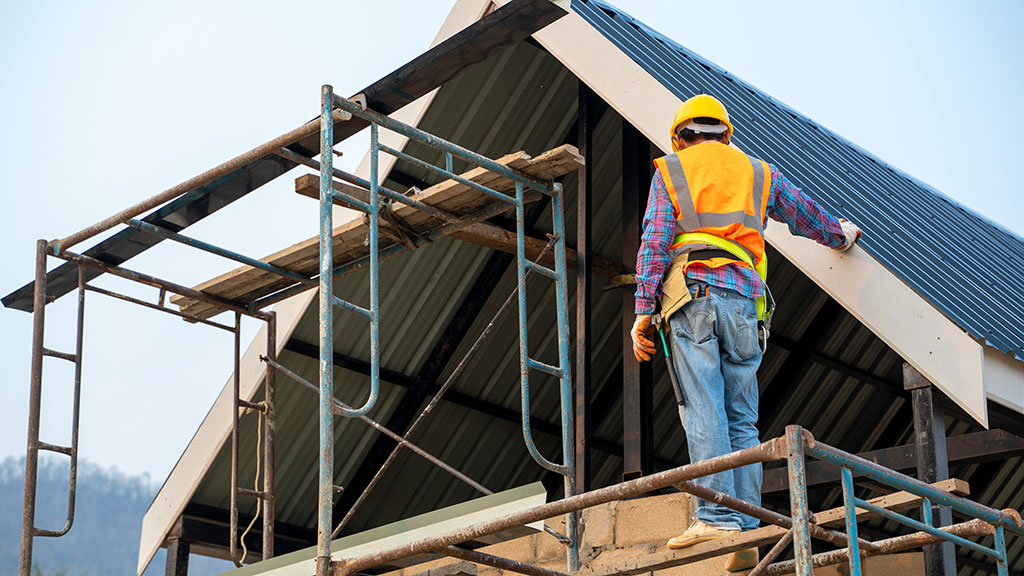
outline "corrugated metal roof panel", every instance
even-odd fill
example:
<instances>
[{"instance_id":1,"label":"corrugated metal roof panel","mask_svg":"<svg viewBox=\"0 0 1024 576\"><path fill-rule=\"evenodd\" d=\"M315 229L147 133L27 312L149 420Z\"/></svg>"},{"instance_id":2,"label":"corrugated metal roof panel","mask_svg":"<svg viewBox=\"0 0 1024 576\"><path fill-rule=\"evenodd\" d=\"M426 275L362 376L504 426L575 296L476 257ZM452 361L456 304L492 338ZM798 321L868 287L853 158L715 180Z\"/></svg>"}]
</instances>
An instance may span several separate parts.
<instances>
[{"instance_id":1,"label":"corrugated metal roof panel","mask_svg":"<svg viewBox=\"0 0 1024 576\"><path fill-rule=\"evenodd\" d=\"M1020 273L1024 268L1024 240L910 176L894 168L602 0L580 0L572 3L573 9L677 96L684 99L699 93L713 94L727 105L736 131L733 141L744 150L771 161L798 186L832 212L856 221L866 233L861 244L869 253L975 338L1024 362L1024 292L1021 288ZM994 266L974 266L979 261L1001 263ZM944 230L941 242L935 240L935 229Z\"/></svg>"}]
</instances>

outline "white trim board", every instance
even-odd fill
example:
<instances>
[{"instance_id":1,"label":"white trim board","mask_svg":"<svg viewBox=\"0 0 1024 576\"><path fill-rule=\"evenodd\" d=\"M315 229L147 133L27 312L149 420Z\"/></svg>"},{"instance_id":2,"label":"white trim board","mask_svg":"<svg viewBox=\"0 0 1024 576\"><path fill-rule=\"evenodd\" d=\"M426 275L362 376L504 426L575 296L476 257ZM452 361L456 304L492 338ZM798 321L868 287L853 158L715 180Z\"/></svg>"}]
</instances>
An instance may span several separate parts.
<instances>
[{"instance_id":1,"label":"white trim board","mask_svg":"<svg viewBox=\"0 0 1024 576\"><path fill-rule=\"evenodd\" d=\"M472 524L493 520L542 505L546 502L546 492L541 482L531 484L475 499L335 540L331 542L332 560L337 561L347 558L353 558L413 543L425 538L460 529ZM249 576L262 575L285 576L308 576L314 573L317 548L313 546L308 548L256 563L224 573L223 576ZM511 534L508 538L514 538L543 530L543 522L536 522L526 525L525 534L521 529ZM419 564L431 558L421 557L405 560L411 565ZM498 542L506 539L499 537Z\"/></svg>"},{"instance_id":2,"label":"white trim board","mask_svg":"<svg viewBox=\"0 0 1024 576\"><path fill-rule=\"evenodd\" d=\"M794 237L783 226L769 226L765 235L770 243L852 314L983 425L987 427L987 410L981 346L868 254L856 246L846 253L836 253L809 240ZM534 38L614 109L666 153L671 151L667 128L682 101L575 12L569 14L534 34Z\"/></svg>"}]
</instances>

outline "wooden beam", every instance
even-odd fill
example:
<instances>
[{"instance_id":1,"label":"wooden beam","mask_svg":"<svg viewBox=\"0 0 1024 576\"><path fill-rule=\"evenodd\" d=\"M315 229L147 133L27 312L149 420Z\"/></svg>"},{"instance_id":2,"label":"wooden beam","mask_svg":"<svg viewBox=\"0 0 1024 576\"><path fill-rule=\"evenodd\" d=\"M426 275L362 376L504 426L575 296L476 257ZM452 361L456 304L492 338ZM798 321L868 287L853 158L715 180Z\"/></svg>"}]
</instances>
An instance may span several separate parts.
<instances>
[{"instance_id":1,"label":"wooden beam","mask_svg":"<svg viewBox=\"0 0 1024 576\"><path fill-rule=\"evenodd\" d=\"M496 251L512 254L517 254L516 233L487 222L477 222L452 233L449 237L486 247ZM319 177L311 175L303 175L296 179L295 192L300 195L314 199L319 199ZM592 255L591 260L592 271L600 277L611 278L619 273L620 265L608 258ZM526 257L531 260L536 260L547 244L547 240L530 236L525 239ZM335 189L346 193L358 199L368 198L368 190L335 180L334 185ZM569 268L578 269L578 257L576 248L567 244L566 249L566 261ZM542 263L554 267L554 251L550 249ZM343 207L347 206L344 202L335 199L333 204Z\"/></svg>"},{"instance_id":2,"label":"wooden beam","mask_svg":"<svg viewBox=\"0 0 1024 576\"><path fill-rule=\"evenodd\" d=\"M1024 455L1024 438L999 429L990 430L954 436L947 438L947 456L950 464L962 464L1005 459ZM906 445L861 453L857 456L898 472L910 472L916 468L916 447L913 443ZM840 480L839 469L833 465L823 461L809 460L806 464L807 487L836 483ZM788 491L788 472L784 467L764 471L762 494Z\"/></svg>"},{"instance_id":3,"label":"wooden beam","mask_svg":"<svg viewBox=\"0 0 1024 576\"><path fill-rule=\"evenodd\" d=\"M227 299L248 302L294 285L294 281L257 268L243 266L198 285L198 290ZM416 196L419 201L463 218L472 217L487 208L507 210L511 205L455 180L446 180L432 186ZM563 145L532 158L524 152L517 152L503 156L497 162L536 178L548 180L576 169L584 163L575 147ZM355 261L368 255L370 249L363 243L370 225L360 215L334 228L332 235L334 247L334 266ZM264 258L265 262L308 276L317 275L319 264L319 237L313 237ZM418 234L427 234L449 223L416 208L396 204L393 213ZM475 168L462 173L463 178L504 193L514 188L513 180L480 168ZM217 308L180 296L173 296L171 302L199 317L210 317L219 312ZM306 187L308 179L317 180L316 176L309 175L296 186ZM529 190L527 198L537 199L541 194Z\"/></svg>"},{"instance_id":4,"label":"wooden beam","mask_svg":"<svg viewBox=\"0 0 1024 576\"><path fill-rule=\"evenodd\" d=\"M749 548L772 544L782 538L789 530L772 525L731 536L697 544L689 548L673 550L661 545L652 553L622 560L604 563L596 570L581 569L578 576L629 576L661 570L692 563ZM893 511L900 511L919 506L924 498L905 492L899 492L870 500L874 504ZM842 506L816 514L817 526L832 527L841 525L845 519L845 511ZM957 478L934 483L933 486L961 496L967 495L969 491L967 483ZM873 513L858 508L856 514L859 523L874 517Z\"/></svg>"}]
</instances>

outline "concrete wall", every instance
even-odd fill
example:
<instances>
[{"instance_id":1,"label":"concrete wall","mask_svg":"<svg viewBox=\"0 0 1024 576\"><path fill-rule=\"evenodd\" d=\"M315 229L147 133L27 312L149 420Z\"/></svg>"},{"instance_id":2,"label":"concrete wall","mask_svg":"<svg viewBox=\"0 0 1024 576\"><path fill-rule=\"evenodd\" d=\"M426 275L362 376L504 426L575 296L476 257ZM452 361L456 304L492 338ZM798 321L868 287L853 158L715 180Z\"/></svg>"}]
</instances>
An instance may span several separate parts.
<instances>
[{"instance_id":1,"label":"concrete wall","mask_svg":"<svg viewBox=\"0 0 1024 576\"><path fill-rule=\"evenodd\" d=\"M668 539L684 532L690 523L692 504L686 495L678 493L609 503L584 511L584 531L580 562L592 569L599 569L603 565L653 553L664 546ZM540 533L478 549L483 552L562 571L566 569L564 547L553 537L546 533ZM924 573L921 552L865 559L864 570L866 576L912 576ZM465 563L451 558L444 558L390 573L384 576L445 576L472 573ZM727 555L652 573L650 576L719 576L723 574ZM837 576L849 573L846 565L817 569L814 574L822 576ZM477 576L504 576L501 570L480 566L475 571ZM550 519L546 524L565 534L564 520Z\"/></svg>"}]
</instances>

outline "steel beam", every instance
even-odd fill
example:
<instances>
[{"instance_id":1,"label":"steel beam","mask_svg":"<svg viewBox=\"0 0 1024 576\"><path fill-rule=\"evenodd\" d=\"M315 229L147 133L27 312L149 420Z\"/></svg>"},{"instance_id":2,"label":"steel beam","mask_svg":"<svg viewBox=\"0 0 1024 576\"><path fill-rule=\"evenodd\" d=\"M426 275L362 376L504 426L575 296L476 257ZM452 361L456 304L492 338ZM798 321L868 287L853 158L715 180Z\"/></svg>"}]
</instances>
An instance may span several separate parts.
<instances>
[{"instance_id":1,"label":"steel beam","mask_svg":"<svg viewBox=\"0 0 1024 576\"><path fill-rule=\"evenodd\" d=\"M190 549L190 542L173 537L168 540L166 563L165 576L187 576L188 572L188 565Z\"/></svg>"},{"instance_id":2,"label":"steel beam","mask_svg":"<svg viewBox=\"0 0 1024 576\"><path fill-rule=\"evenodd\" d=\"M995 460L1002 460L1024 455L1024 438L1015 435L1003 430L991 430L953 436L947 440L947 460L949 464L963 464ZM914 470L917 464L917 444L899 446L859 453L859 457L875 462L881 466L899 472L908 472ZM838 469L826 462L812 460L806 464L807 487L812 487L840 482ZM765 470L761 491L766 494L788 490L788 480L784 469Z\"/></svg>"},{"instance_id":3,"label":"steel beam","mask_svg":"<svg viewBox=\"0 0 1024 576\"><path fill-rule=\"evenodd\" d=\"M622 290L623 416L623 430L624 462L623 479L630 479L653 473L653 402L652 398L653 382L651 363L640 364L634 358L630 333L635 318L634 309L634 295L627 290ZM650 176L650 146L645 137L627 120L622 119L622 258L624 274L635 272L635 264L640 242L642 217L646 209Z\"/></svg>"},{"instance_id":4,"label":"steel beam","mask_svg":"<svg viewBox=\"0 0 1024 576\"><path fill-rule=\"evenodd\" d=\"M930 483L949 478L944 411L940 394L924 376L909 364L905 363L903 367L904 388L911 392L914 420L917 477L923 482ZM945 542L924 547L925 576L956 576L956 555L953 543ZM932 505L931 515L937 527L947 526L952 523L951 511L947 508Z\"/></svg>"},{"instance_id":5,"label":"steel beam","mask_svg":"<svg viewBox=\"0 0 1024 576\"><path fill-rule=\"evenodd\" d=\"M590 407L591 387L590 367L591 363L591 314L590 295L592 275L591 268L591 232L592 221L591 198L591 181L592 167L588 157L592 150L592 135L594 124L591 101L596 98L592 90L580 79L578 93L578 150L587 162L577 172L577 228L576 251L577 269L576 313L576 364L575 395L576 485L578 490L586 492L591 489L589 445L592 434Z\"/></svg>"}]
</instances>

